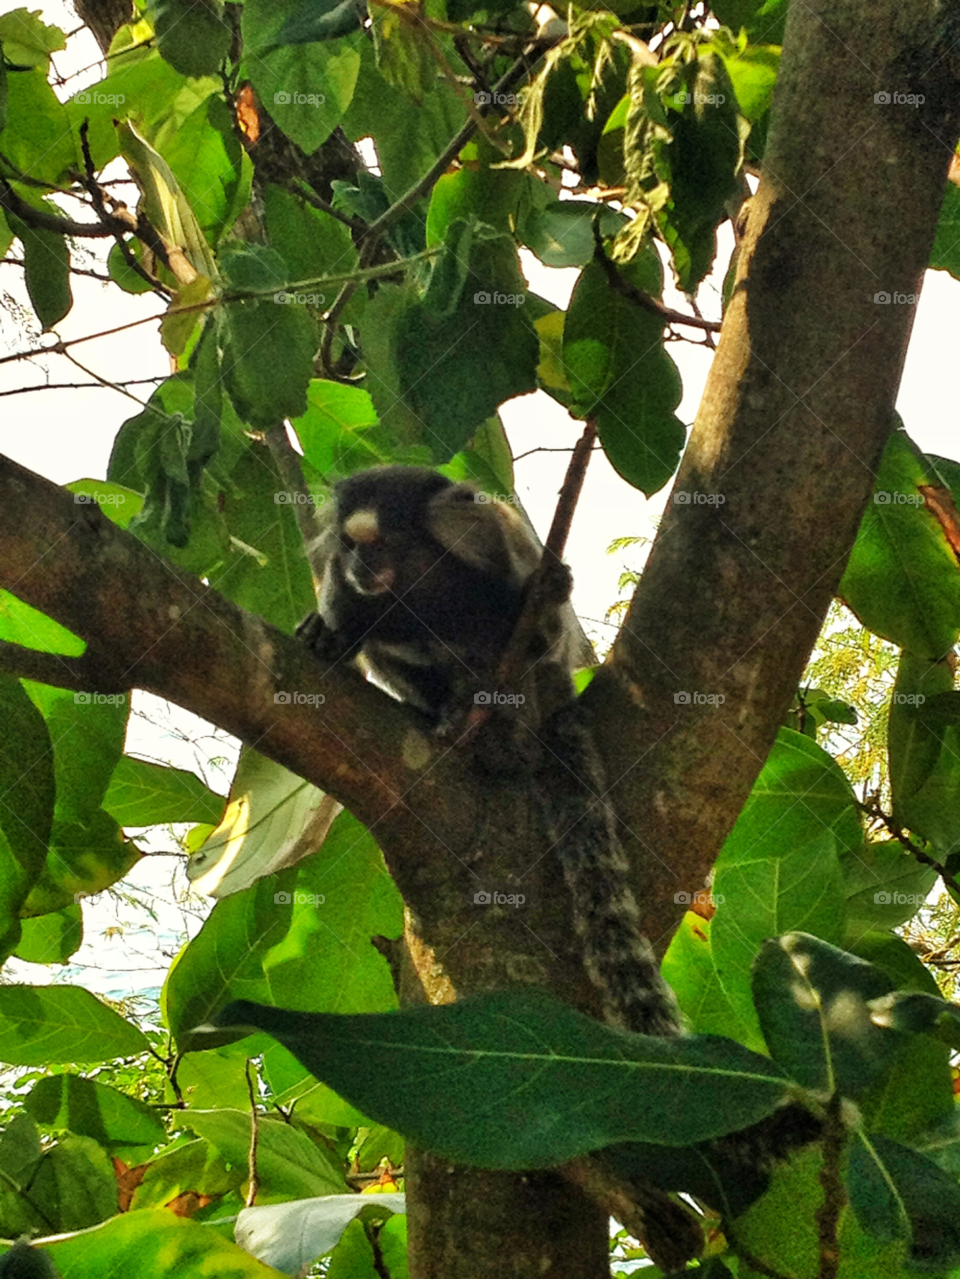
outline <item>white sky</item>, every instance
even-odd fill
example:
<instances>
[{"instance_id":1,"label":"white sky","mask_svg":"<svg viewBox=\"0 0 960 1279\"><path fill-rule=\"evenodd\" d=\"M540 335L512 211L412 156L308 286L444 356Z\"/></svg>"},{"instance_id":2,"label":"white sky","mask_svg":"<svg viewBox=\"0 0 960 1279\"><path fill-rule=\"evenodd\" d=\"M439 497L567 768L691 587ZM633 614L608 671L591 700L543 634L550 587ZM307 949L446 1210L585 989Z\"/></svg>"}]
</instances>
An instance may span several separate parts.
<instances>
[{"instance_id":1,"label":"white sky","mask_svg":"<svg viewBox=\"0 0 960 1279\"><path fill-rule=\"evenodd\" d=\"M61 484L83 477L104 478L112 442L121 423L138 410L130 399L109 389L39 391L0 399L0 452ZM640 567L645 551L607 556L609 542L619 536L652 536L669 487L649 501L619 478L601 454L594 454L568 546L568 559L575 575L574 604L591 634L605 639L610 633L600 620L617 595L617 580L624 567ZM923 449L957 457L956 418L951 375L957 318L960 313L960 284L942 272L927 272L897 405L908 430ZM152 954L185 926L181 912L170 904L169 858L139 866L130 879L157 897L158 919L154 926L137 914L134 929L143 932L143 967L135 978L131 970L131 946L138 944L130 930L115 936L102 936L117 924L116 902L86 907L88 941L78 959L99 965L83 975L84 985L114 995L158 984L169 960ZM154 323L74 348L75 358L102 376L132 378L166 374L170 367ZM111 285L74 277L74 309L57 328L63 339L108 329L160 311L155 297L130 297ZM570 448L583 428L541 392L506 404L502 414L515 455L537 448ZM517 490L542 536L546 533L569 453L537 453L516 465ZM128 750L197 770L195 755L175 726L165 733L149 722L133 720ZM48 357L41 361L0 364L0 393L27 385L88 381L87 376L64 358ZM674 342L669 349L680 370L684 393L678 416L689 426L695 415L712 357L707 349ZM545 269L526 251L523 264L532 290L565 307L578 271ZM54 62L62 76L92 65L95 69L69 83L68 94L99 79L96 45L85 31ZM27 342L8 316L0 316L0 355L24 349ZM80 24L59 0L44 0L43 19L72 31ZM701 289L700 304L707 316L719 319L721 270ZM18 268L0 265L0 288L28 307ZM49 980L50 971L19 964L25 980ZM718 260L725 266L732 246L728 227L723 230ZM665 303L687 311L684 299L668 288ZM0 0L0 14L22 6ZM133 388L145 400L151 388ZM152 698L152 715L161 713Z\"/></svg>"}]
</instances>

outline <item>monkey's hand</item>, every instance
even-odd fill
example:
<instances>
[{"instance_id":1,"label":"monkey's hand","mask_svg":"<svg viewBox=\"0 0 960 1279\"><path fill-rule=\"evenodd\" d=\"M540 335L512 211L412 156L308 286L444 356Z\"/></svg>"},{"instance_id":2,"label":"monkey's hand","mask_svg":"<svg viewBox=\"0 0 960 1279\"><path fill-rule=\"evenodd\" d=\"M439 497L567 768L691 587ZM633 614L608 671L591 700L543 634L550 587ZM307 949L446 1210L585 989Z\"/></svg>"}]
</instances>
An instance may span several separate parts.
<instances>
[{"instance_id":1,"label":"monkey's hand","mask_svg":"<svg viewBox=\"0 0 960 1279\"><path fill-rule=\"evenodd\" d=\"M333 662L352 655L351 647L344 642L342 636L328 627L319 613L311 613L297 626L296 635L318 659Z\"/></svg>"}]
</instances>

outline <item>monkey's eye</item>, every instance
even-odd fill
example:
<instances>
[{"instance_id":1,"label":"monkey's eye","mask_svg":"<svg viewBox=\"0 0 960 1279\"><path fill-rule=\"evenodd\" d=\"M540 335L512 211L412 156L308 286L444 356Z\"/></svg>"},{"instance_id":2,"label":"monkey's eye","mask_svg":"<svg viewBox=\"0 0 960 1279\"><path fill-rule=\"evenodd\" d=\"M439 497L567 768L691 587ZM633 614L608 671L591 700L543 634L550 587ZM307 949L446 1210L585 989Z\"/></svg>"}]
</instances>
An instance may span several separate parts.
<instances>
[{"instance_id":1,"label":"monkey's eye","mask_svg":"<svg viewBox=\"0 0 960 1279\"><path fill-rule=\"evenodd\" d=\"M339 539L344 550L351 551L356 547L356 541L344 533L341 533Z\"/></svg>"}]
</instances>

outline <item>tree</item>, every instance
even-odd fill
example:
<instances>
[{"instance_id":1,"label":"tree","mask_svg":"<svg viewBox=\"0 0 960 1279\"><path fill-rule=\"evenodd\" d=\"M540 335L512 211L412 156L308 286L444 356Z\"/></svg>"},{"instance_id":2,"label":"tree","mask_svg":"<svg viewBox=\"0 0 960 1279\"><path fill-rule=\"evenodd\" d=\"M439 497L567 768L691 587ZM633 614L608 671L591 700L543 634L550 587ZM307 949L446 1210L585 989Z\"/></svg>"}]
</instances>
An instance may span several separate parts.
<instances>
[{"instance_id":1,"label":"tree","mask_svg":"<svg viewBox=\"0 0 960 1279\"><path fill-rule=\"evenodd\" d=\"M171 969L162 999L168 1048L76 987L0 987L0 1057L14 1065L73 1065L157 1052L169 1065L169 1122L77 1072L41 1079L5 1138L4 1233L77 1232L47 1250L64 1275L100 1271L130 1249L160 1273L201 1263L242 1275L263 1269L204 1223L246 1203L237 1239L290 1273L342 1233L340 1274L404 1273L397 1218L365 1235L350 1202L277 1204L345 1190L344 1160L365 1172L405 1134L411 1275L606 1274L608 1209L637 1229L662 1268L693 1260L697 1230L666 1192L691 1191L725 1234L706 1270L743 1275L897 1274L913 1264L944 1274L960 1265L949 1044L955 1015L893 928L916 910L937 874L956 892L953 649L959 629L955 463L922 457L894 422L893 403L924 267L954 267L955 193L943 189L960 130L953 11L840 1L787 7L749 3L576 10L537 26L523 8L393 4L163 3L128 27L97 5L90 25L110 48L105 79L61 105L46 80L63 35L22 10L0 19L7 102L0 142L0 204L40 325L52 331L68 312L75 245L110 239L109 278L169 302L161 329L176 370L118 432L107 480L60 488L6 460L0 467L0 584L8 593L2 618L4 953L67 957L80 895L114 884L140 854L118 826L211 818L201 783L121 755L127 689L165 695L247 742L225 819L196 856L208 883L221 876L217 907ZM428 461L509 494L511 461L496 409L539 383L593 431L622 475L650 494L678 473L661 530L604 673L584 691L649 934L659 945L692 1031L715 1036L662 1041L605 1028L571 928L571 907L523 778L491 777L476 749L439 747L409 710L340 669L324 673L290 634L313 600L303 545L332 476L381 460ZM891 841L868 838L848 780L814 740L781 728L834 594L902 652L890 721ZM717 225L732 216L739 231L721 338L703 403L685 452L665 334L716 328L663 307L659 239L682 290L692 296L712 265ZM583 271L565 314L525 289L516 246ZM786 1157L775 1174L731 1160L730 1134L747 1129ZM523 889L524 912L476 907L477 865L488 886ZM137 179L137 211L119 200L103 170L120 156ZM683 911L713 867L716 910ZM600 200L554 198L569 171ZM355 142L373 137L380 173L365 165ZM306 1240L304 1253L280 1245L293 1223Z\"/></svg>"}]
</instances>

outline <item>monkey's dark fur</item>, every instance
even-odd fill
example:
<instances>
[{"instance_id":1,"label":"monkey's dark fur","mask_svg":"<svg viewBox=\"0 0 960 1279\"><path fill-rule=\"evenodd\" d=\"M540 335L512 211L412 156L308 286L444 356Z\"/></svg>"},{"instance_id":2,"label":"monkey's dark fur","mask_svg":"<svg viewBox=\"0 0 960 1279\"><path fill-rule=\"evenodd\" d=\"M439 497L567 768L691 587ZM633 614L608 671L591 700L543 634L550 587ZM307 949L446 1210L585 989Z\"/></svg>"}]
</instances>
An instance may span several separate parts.
<instances>
[{"instance_id":1,"label":"monkey's dark fur","mask_svg":"<svg viewBox=\"0 0 960 1279\"><path fill-rule=\"evenodd\" d=\"M427 713L441 727L474 701L475 694L490 694L495 670L523 607L527 586L542 557L535 539L514 508L424 468L391 466L364 471L337 484L319 547L325 566L317 614L305 620L299 633L324 661L361 659L374 677L401 698ZM526 722L545 747L535 789L571 894L575 926L583 946L586 972L602 994L607 1018L615 1025L642 1033L667 1035L679 1032L679 1015L650 947L639 928L639 910L628 884L628 869L596 748L573 694L571 682L574 617L568 601L570 582L566 573L557 596L545 602L531 646L520 663L518 686L524 689ZM559 702L559 708L541 722L539 717Z\"/></svg>"}]
</instances>

